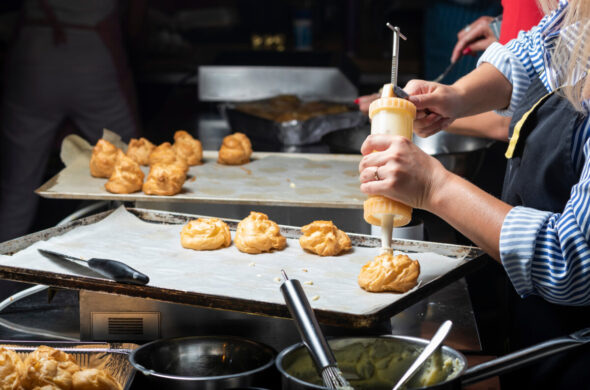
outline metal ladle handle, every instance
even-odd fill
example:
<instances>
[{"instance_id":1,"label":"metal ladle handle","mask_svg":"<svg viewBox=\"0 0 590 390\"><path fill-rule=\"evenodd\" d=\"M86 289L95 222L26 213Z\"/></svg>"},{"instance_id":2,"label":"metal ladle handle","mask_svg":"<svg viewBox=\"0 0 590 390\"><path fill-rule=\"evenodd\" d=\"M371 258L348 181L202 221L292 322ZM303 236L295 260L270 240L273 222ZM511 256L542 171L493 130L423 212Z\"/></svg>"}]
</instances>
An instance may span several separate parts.
<instances>
[{"instance_id":1,"label":"metal ladle handle","mask_svg":"<svg viewBox=\"0 0 590 390\"><path fill-rule=\"evenodd\" d=\"M429 343L420 354L414 362L404 374L398 381L392 390L398 390L411 378L430 356L442 343L448 334L452 326L452 321L448 320L441 325Z\"/></svg>"}]
</instances>

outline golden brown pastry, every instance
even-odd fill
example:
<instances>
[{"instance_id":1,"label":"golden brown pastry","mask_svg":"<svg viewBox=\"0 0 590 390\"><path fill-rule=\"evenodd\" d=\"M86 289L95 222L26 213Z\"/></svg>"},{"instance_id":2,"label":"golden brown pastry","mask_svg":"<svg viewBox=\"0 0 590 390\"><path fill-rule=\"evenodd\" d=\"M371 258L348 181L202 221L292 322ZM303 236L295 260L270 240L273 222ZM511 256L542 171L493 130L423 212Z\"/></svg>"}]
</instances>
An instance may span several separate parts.
<instances>
[{"instance_id":1,"label":"golden brown pastry","mask_svg":"<svg viewBox=\"0 0 590 390\"><path fill-rule=\"evenodd\" d=\"M247 163L250 161L250 157L252 153L252 147L249 138L243 133L236 132L236 133L224 137L218 156L218 163L229 165L239 165Z\"/></svg>"},{"instance_id":2,"label":"golden brown pastry","mask_svg":"<svg viewBox=\"0 0 590 390\"><path fill-rule=\"evenodd\" d=\"M361 270L358 277L358 283L360 287L370 292L386 292L386 291L403 293L411 289L416 286L418 277L420 272L420 266L419 262L410 258L406 255L399 254L394 256L389 253L385 253L378 256L373 260L364 265Z\"/></svg>"},{"instance_id":3,"label":"golden brown pastry","mask_svg":"<svg viewBox=\"0 0 590 390\"><path fill-rule=\"evenodd\" d=\"M139 164L129 157L128 157L121 151L114 169L113 173L105 185L106 190L112 193L123 194L127 194L139 191L142 189L144 174L141 170Z\"/></svg>"},{"instance_id":4,"label":"golden brown pastry","mask_svg":"<svg viewBox=\"0 0 590 390\"><path fill-rule=\"evenodd\" d=\"M231 236L229 228L225 222L217 218L199 218L195 220L192 220L184 226L180 234L181 238L181 245L185 248L199 250L212 250L227 247L231 244Z\"/></svg>"},{"instance_id":5,"label":"golden brown pastry","mask_svg":"<svg viewBox=\"0 0 590 390\"><path fill-rule=\"evenodd\" d=\"M24 388L42 387L46 385L54 385L61 389L72 389L73 384L72 379L72 375L80 370L80 369L73 357L62 351L46 346L41 346L28 355L24 362L25 370L22 380Z\"/></svg>"},{"instance_id":6,"label":"golden brown pastry","mask_svg":"<svg viewBox=\"0 0 590 390\"><path fill-rule=\"evenodd\" d=\"M156 147L155 145L145 138L141 137L138 139L132 138L129 143L126 155L133 160L139 164L145 166L149 165L149 157L150 155Z\"/></svg>"},{"instance_id":7,"label":"golden brown pastry","mask_svg":"<svg viewBox=\"0 0 590 390\"><path fill-rule=\"evenodd\" d=\"M149 165L161 164L176 165L180 167L184 172L184 173L188 172L189 167L185 159L177 154L174 150L172 146L169 142L165 142L155 148L149 157Z\"/></svg>"},{"instance_id":8,"label":"golden brown pastry","mask_svg":"<svg viewBox=\"0 0 590 390\"><path fill-rule=\"evenodd\" d=\"M335 256L351 249L351 241L347 234L335 226L332 221L328 221L318 220L302 227L301 230L303 234L300 238L299 241L302 248L322 256Z\"/></svg>"},{"instance_id":9,"label":"golden brown pastry","mask_svg":"<svg viewBox=\"0 0 590 390\"><path fill-rule=\"evenodd\" d=\"M32 389L34 390L62 390L61 388L56 386L52 384L48 384L41 387L37 386Z\"/></svg>"},{"instance_id":10,"label":"golden brown pastry","mask_svg":"<svg viewBox=\"0 0 590 390\"><path fill-rule=\"evenodd\" d=\"M268 252L274 249L281 250L286 247L286 238L280 234L280 230L277 224L273 221L269 220L267 214L256 212L251 212L249 216L244 219L238 224L234 240L236 247L241 251L246 253L255 254L264 252Z\"/></svg>"},{"instance_id":11,"label":"golden brown pastry","mask_svg":"<svg viewBox=\"0 0 590 390\"><path fill-rule=\"evenodd\" d=\"M73 374L73 390L120 390L121 388L120 384L106 371L99 369L84 369Z\"/></svg>"},{"instance_id":12,"label":"golden brown pastry","mask_svg":"<svg viewBox=\"0 0 590 390\"><path fill-rule=\"evenodd\" d=\"M114 169L118 155L120 149L115 146L111 143L101 138L94 147L90 161L90 172L93 177L106 178L110 177Z\"/></svg>"},{"instance_id":13,"label":"golden brown pastry","mask_svg":"<svg viewBox=\"0 0 590 390\"><path fill-rule=\"evenodd\" d=\"M24 373L24 364L16 352L0 347L0 390L22 390L22 383L21 378Z\"/></svg>"},{"instance_id":14,"label":"golden brown pastry","mask_svg":"<svg viewBox=\"0 0 590 390\"><path fill-rule=\"evenodd\" d=\"M144 193L148 195L160 195L169 196L174 195L180 192L186 179L186 173L179 165L156 164L151 166L146 180L142 188Z\"/></svg>"},{"instance_id":15,"label":"golden brown pastry","mask_svg":"<svg viewBox=\"0 0 590 390\"><path fill-rule=\"evenodd\" d=\"M199 164L201 162L203 153L202 150L202 145L200 141L194 138L187 132L183 130L177 130L174 135L174 141L173 148L176 153L180 156L185 159L187 163L191 166Z\"/></svg>"}]
</instances>

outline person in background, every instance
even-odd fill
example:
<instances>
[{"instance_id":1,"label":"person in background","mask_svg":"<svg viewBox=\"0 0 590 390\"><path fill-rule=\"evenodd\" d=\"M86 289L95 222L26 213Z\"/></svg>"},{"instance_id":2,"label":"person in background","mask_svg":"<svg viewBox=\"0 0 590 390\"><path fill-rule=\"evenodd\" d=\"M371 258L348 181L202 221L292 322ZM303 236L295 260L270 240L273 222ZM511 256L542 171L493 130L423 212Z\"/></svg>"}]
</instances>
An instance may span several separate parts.
<instances>
[{"instance_id":1,"label":"person in background","mask_svg":"<svg viewBox=\"0 0 590 390\"><path fill-rule=\"evenodd\" d=\"M494 42L485 52L475 70L450 86L421 80L410 81L405 89L418 111L414 125L416 134L427 136L447 127L454 119L494 109L512 117L510 128L511 137L506 154L508 161L501 201L445 169L439 161L423 152L403 137L370 135L361 148L363 156L359 167L362 192L371 195L383 195L438 215L502 264L513 286L510 290L510 349L517 349L586 328L590 322L590 241L589 204L590 198L590 81L589 72L590 42L586 36L590 10L590 3L578 0L554 2L550 0L540 0L547 14L539 24L504 46ZM590 381L590 345L540 361L529 369L518 371L502 384L503 389L524 388L553 389L587 388Z\"/></svg>"},{"instance_id":2,"label":"person in background","mask_svg":"<svg viewBox=\"0 0 590 390\"><path fill-rule=\"evenodd\" d=\"M481 15L493 15L501 12L500 0L436 0L428 2L428 6L424 10L422 49L423 55L423 68L422 72L425 79L433 79L449 65L449 56L455 44L455 38L456 32ZM456 65L444 80L455 80L473 69L476 63L476 57L467 57ZM355 101L362 112L367 113L370 103L379 97L378 93L362 96ZM402 57L403 55L403 46L400 47Z\"/></svg>"},{"instance_id":3,"label":"person in background","mask_svg":"<svg viewBox=\"0 0 590 390\"><path fill-rule=\"evenodd\" d=\"M502 0L502 12L501 17L481 16L477 19L460 30L457 34L457 41L452 51L450 63L458 61L466 53L477 55L495 42L505 44L516 37L520 31L527 31L541 20L543 14L536 0ZM510 118L492 112L488 112L469 117L456 119L445 131L459 135L484 137L506 142L507 132ZM357 102L361 111L367 113L370 103L379 97L379 93L359 97ZM491 25L499 20L502 21L499 38Z\"/></svg>"},{"instance_id":4,"label":"person in background","mask_svg":"<svg viewBox=\"0 0 590 390\"><path fill-rule=\"evenodd\" d=\"M119 6L117 0L27 0L22 3L21 23L7 57L4 72L4 92L2 97L0 197L0 242L26 234L30 229L39 200L34 190L41 184L57 133L67 119L71 121L92 145L102 136L103 127L118 133L125 141L139 133L131 74L127 65L120 26ZM129 15L141 15L142 1L131 1ZM140 24L131 20L130 26L136 27Z\"/></svg>"},{"instance_id":5,"label":"person in background","mask_svg":"<svg viewBox=\"0 0 590 390\"><path fill-rule=\"evenodd\" d=\"M527 31L538 23L544 15L535 0L502 0L503 11L500 18L501 22L500 37L496 36L492 26L498 19L490 16L482 16L458 32L456 44L452 51L451 62L458 61L465 51L476 54L486 49L493 43L497 41L501 44L505 44L516 37L520 31ZM506 142L510 117L501 116L491 111L474 116L457 119L445 130L451 133L470 136L486 137Z\"/></svg>"}]
</instances>

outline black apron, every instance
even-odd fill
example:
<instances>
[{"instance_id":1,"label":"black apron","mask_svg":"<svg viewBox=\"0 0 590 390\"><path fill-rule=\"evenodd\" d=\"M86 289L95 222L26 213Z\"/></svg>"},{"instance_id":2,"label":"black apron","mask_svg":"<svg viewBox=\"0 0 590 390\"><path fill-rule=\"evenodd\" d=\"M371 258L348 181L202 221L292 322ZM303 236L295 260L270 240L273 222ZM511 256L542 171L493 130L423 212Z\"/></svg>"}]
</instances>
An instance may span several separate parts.
<instances>
[{"instance_id":1,"label":"black apron","mask_svg":"<svg viewBox=\"0 0 590 390\"><path fill-rule=\"evenodd\" d=\"M501 199L513 206L524 206L561 214L570 196L571 188L578 182L581 172L575 170L571 153L573 132L584 120L584 115L576 111L569 101L555 93L549 94L540 80L536 78L531 84L522 102L515 112L510 127L511 140L507 153L508 160ZM590 307L563 306L549 303L539 296L519 297L510 284L507 288L509 313L509 349L515 350L553 338L565 335L577 330L590 327ZM503 377L502 388L517 388L558 389L565 388L590 389L590 348L585 347L561 354L553 358L544 359L539 363Z\"/></svg>"}]
</instances>

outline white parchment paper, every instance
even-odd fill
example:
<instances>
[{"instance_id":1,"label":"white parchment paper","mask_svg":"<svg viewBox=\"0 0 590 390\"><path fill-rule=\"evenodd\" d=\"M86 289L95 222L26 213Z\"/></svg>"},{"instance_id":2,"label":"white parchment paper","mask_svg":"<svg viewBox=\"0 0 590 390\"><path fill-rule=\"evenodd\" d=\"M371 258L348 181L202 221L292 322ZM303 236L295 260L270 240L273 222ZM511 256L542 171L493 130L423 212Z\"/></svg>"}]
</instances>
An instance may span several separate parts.
<instances>
[{"instance_id":1,"label":"white parchment paper","mask_svg":"<svg viewBox=\"0 0 590 390\"><path fill-rule=\"evenodd\" d=\"M66 167L57 175L36 191L42 197L55 198L91 199L95 200L108 199L122 201L208 202L217 203L350 208L361 209L366 196L360 191L358 167L361 155L270 153L254 152L249 163L237 166L230 166L217 163L218 151L204 151L202 164L190 167L187 178L180 193L172 196L147 195L140 191L130 194L114 194L107 191L104 186L108 179L91 177L89 169L92 147L88 142L76 135L70 135L62 142L61 157ZM105 130L103 138L126 150L126 146L116 134ZM141 167L146 177L149 171L148 167Z\"/></svg>"},{"instance_id":2,"label":"white parchment paper","mask_svg":"<svg viewBox=\"0 0 590 390\"><path fill-rule=\"evenodd\" d=\"M333 257L320 257L303 251L297 239L287 239L287 249L280 251L255 255L242 253L233 244L227 248L211 251L196 251L183 248L180 243L180 231L184 225L156 224L143 221L121 207L102 220L94 224L78 227L64 234L45 241L40 241L12 256L0 256L0 265L74 275L80 275L101 278L98 274L70 262L52 260L38 253L37 248L51 249L57 252L87 259L94 257L117 259L150 276L149 286L192 292L283 304L283 298L279 290L281 269L285 270L288 276L301 282L313 308L357 315L367 315L378 311L398 300L404 294L386 293L369 293L358 287L357 278L360 268L378 254L378 248L353 247L352 251L344 255ZM467 260L448 257L432 253L413 253L409 255L420 262L421 272L417 288L463 264Z\"/></svg>"}]
</instances>

